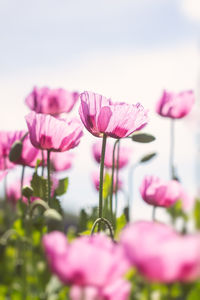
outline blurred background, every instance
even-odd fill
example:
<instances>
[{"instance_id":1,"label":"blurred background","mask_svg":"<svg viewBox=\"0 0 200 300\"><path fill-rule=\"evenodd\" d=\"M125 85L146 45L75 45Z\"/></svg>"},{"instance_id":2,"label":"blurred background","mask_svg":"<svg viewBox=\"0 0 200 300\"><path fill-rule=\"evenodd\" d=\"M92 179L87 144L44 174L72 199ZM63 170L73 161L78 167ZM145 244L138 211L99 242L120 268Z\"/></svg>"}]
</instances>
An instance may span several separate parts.
<instances>
[{"instance_id":1,"label":"blurred background","mask_svg":"<svg viewBox=\"0 0 200 300\"><path fill-rule=\"evenodd\" d=\"M134 201L132 215L134 219L151 218L151 209L141 200L137 189L142 179L145 174L154 174L169 180L168 158L169 154L169 121L161 118L155 114L155 104L164 89L177 92L182 90L193 89L196 94L196 107L187 119L179 120L176 125L175 161L180 178L188 192L192 195L197 195L200 183L198 183L198 163L200 168L198 146L200 142L198 127L200 120L198 112L200 81L200 0L97 0L36 0L32 1L22 0L0 0L0 47L1 51L0 62L1 99L0 114L0 130L12 130L26 128L24 117L28 112L28 108L24 104L25 97L32 89L34 85L42 86L46 85L53 88L62 87L66 89L79 91L90 90L112 98L115 101L122 101L132 103L140 102L150 113L150 122L144 131L155 135L157 140L151 144L145 145L131 144L133 151L131 165L143 155L153 151L159 152L157 158L137 169L134 175ZM98 139L90 135L86 130L79 147L75 150L76 158L73 165L73 169L69 171L70 183L68 194L61 199L63 207L72 212L77 212L82 207L86 207L97 203L98 197L91 181L91 173L98 168L92 157L91 145ZM127 181L128 168L123 171L122 177ZM16 171L8 175L11 181L17 175ZM123 207L124 195L120 194L120 202ZM78 115L78 103L73 114Z\"/></svg>"}]
</instances>

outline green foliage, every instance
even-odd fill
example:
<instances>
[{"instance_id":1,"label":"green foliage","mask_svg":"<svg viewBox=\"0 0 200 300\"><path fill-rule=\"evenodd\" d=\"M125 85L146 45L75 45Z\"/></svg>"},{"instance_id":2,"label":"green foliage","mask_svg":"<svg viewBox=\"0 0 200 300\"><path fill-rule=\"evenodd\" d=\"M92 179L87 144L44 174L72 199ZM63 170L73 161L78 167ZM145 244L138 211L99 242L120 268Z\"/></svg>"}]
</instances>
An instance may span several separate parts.
<instances>
[{"instance_id":1,"label":"green foliage","mask_svg":"<svg viewBox=\"0 0 200 300\"><path fill-rule=\"evenodd\" d=\"M143 143L149 143L155 140L156 138L152 135L145 133L134 133L131 137L132 140L136 142Z\"/></svg>"},{"instance_id":2,"label":"green foliage","mask_svg":"<svg viewBox=\"0 0 200 300\"><path fill-rule=\"evenodd\" d=\"M197 229L200 229L200 199L196 199L195 205L194 207L193 214L194 218L195 226Z\"/></svg>"},{"instance_id":3,"label":"green foliage","mask_svg":"<svg viewBox=\"0 0 200 300\"><path fill-rule=\"evenodd\" d=\"M117 240L119 237L119 235L121 231L125 226L127 222L125 214L122 214L121 216L117 218L116 222L115 237Z\"/></svg>"},{"instance_id":4,"label":"green foliage","mask_svg":"<svg viewBox=\"0 0 200 300\"><path fill-rule=\"evenodd\" d=\"M60 196L66 193L68 188L69 180L67 176L66 178L64 178L60 180L59 181L58 187L56 188L55 193L56 196Z\"/></svg>"},{"instance_id":5,"label":"green foliage","mask_svg":"<svg viewBox=\"0 0 200 300\"><path fill-rule=\"evenodd\" d=\"M33 190L33 196L36 197L40 198L44 200L47 198L48 192L48 180L43 177L38 175L36 171L33 175L31 182L31 186Z\"/></svg>"},{"instance_id":6,"label":"green foliage","mask_svg":"<svg viewBox=\"0 0 200 300\"><path fill-rule=\"evenodd\" d=\"M142 163L148 162L149 161L157 155L158 154L154 152L149 154L148 154L142 157L139 162Z\"/></svg>"}]
</instances>

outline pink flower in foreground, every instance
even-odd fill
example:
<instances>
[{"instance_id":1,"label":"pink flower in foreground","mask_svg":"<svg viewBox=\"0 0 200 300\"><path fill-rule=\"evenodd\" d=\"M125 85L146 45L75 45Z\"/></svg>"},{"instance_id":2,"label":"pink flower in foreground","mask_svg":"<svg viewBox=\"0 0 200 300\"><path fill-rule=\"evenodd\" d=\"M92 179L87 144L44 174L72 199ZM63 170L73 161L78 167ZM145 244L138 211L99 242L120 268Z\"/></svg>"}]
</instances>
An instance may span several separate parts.
<instances>
[{"instance_id":1,"label":"pink flower in foreground","mask_svg":"<svg viewBox=\"0 0 200 300\"><path fill-rule=\"evenodd\" d=\"M129 268L129 264L124 256L124 253L120 245L115 244L107 237L101 234L97 234L93 236L86 236L78 238L69 244L66 240L65 235L60 232L53 232L45 235L43 238L43 246L52 272L56 274L65 284L76 285L84 287L92 287L100 289L104 288L109 285L122 278ZM81 256L80 253L80 248L81 250Z\"/></svg>"},{"instance_id":2,"label":"pink flower in foreground","mask_svg":"<svg viewBox=\"0 0 200 300\"><path fill-rule=\"evenodd\" d=\"M26 120L28 127L30 135L30 140L34 147L45 150L50 150L56 152L62 152L68 150L75 147L79 144L81 136L83 135L82 126L79 120L75 118L67 122L61 119L57 119L52 116L43 114L36 114L35 112L31 112L26 116Z\"/></svg>"},{"instance_id":3,"label":"pink flower in foreground","mask_svg":"<svg viewBox=\"0 0 200 300\"><path fill-rule=\"evenodd\" d=\"M119 156L119 161L118 165L120 169L121 168L125 167L128 163L130 159L131 151L131 149L127 147L122 146L120 147ZM114 145L108 141L107 140L106 148L104 164L106 168L112 168L113 153L113 149ZM94 143L92 148L93 154L94 157L97 162L100 163L101 157L102 141L100 140L95 143ZM115 168L117 164L117 151L115 151Z\"/></svg>"},{"instance_id":4,"label":"pink flower in foreground","mask_svg":"<svg viewBox=\"0 0 200 300\"><path fill-rule=\"evenodd\" d=\"M92 175L92 179L94 186L97 191L99 191L99 187L100 181L99 176L99 172L93 172ZM118 190L121 190L123 186L123 183L121 179L119 177L118 180ZM113 189L114 194L116 191L116 176L114 176ZM110 178L112 177L109 174ZM104 178L105 180L105 177Z\"/></svg>"},{"instance_id":5,"label":"pink flower in foreground","mask_svg":"<svg viewBox=\"0 0 200 300\"><path fill-rule=\"evenodd\" d=\"M188 114L191 110L195 100L193 91L186 91L176 94L177 93L168 92L164 90L163 94L159 101L157 102L156 107L156 112L160 115L164 117L172 118L173 119L177 119L182 118Z\"/></svg>"},{"instance_id":6,"label":"pink flower in foreground","mask_svg":"<svg viewBox=\"0 0 200 300\"><path fill-rule=\"evenodd\" d=\"M172 229L164 224L153 222L141 221L127 226L123 231L121 237L121 243L124 248L125 252L131 263L134 266L138 269L140 273L150 280L167 283L178 281L191 281L200 277L200 234L192 235L187 235L181 236Z\"/></svg>"},{"instance_id":7,"label":"pink flower in foreground","mask_svg":"<svg viewBox=\"0 0 200 300\"><path fill-rule=\"evenodd\" d=\"M128 136L135 131L141 129L146 125L148 120L147 115L147 111L143 108L141 104L137 103L136 105L123 103L112 103L112 101L103 96L90 92L85 92L80 95L81 100L81 104L79 110L80 117L83 123L87 130L95 136L102 137L104 133L108 136L115 138L123 138Z\"/></svg>"},{"instance_id":8,"label":"pink flower in foreground","mask_svg":"<svg viewBox=\"0 0 200 300\"><path fill-rule=\"evenodd\" d=\"M169 207L173 205L176 201L181 200L183 204L183 208L185 208L189 207L191 202L192 202L190 198L183 189L182 185L177 181L173 180L166 182L155 176L145 176L145 177L142 182L140 188L140 192L143 199L143 200L149 204L157 206L165 207Z\"/></svg>"},{"instance_id":9,"label":"pink flower in foreground","mask_svg":"<svg viewBox=\"0 0 200 300\"><path fill-rule=\"evenodd\" d=\"M42 113L46 114L57 115L66 112L70 112L74 106L74 105L78 99L79 95L77 92L70 92L61 88L57 89L51 89L47 87L37 88L39 87L34 87L32 92L26 97L25 101L29 108L37 113Z\"/></svg>"},{"instance_id":10,"label":"pink flower in foreground","mask_svg":"<svg viewBox=\"0 0 200 300\"><path fill-rule=\"evenodd\" d=\"M106 286L103 288L86 287L74 286L70 289L70 299L73 300L125 300L129 299L129 295L131 290L131 284L127 281L122 279L118 279L110 285Z\"/></svg>"}]
</instances>

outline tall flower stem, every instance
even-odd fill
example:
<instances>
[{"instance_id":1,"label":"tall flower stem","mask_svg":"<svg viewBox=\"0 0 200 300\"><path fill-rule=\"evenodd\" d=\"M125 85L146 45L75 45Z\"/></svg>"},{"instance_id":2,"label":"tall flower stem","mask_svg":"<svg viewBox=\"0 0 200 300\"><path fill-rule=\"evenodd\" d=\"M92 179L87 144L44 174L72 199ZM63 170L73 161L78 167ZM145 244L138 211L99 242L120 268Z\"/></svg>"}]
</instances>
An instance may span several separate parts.
<instances>
[{"instance_id":1,"label":"tall flower stem","mask_svg":"<svg viewBox=\"0 0 200 300\"><path fill-rule=\"evenodd\" d=\"M170 174L170 178L173 179L175 178L175 174L174 159L174 154L175 138L175 120L173 119L169 120L171 121L170 128L170 155L169 162Z\"/></svg>"},{"instance_id":2,"label":"tall flower stem","mask_svg":"<svg viewBox=\"0 0 200 300\"><path fill-rule=\"evenodd\" d=\"M4 178L4 195L6 203L7 203L7 173ZM7 170L6 157L4 157L4 170Z\"/></svg>"},{"instance_id":3,"label":"tall flower stem","mask_svg":"<svg viewBox=\"0 0 200 300\"><path fill-rule=\"evenodd\" d=\"M103 133L103 137L102 148L101 154L100 171L100 176L99 193L99 218L102 218L103 204L103 186L104 164L105 157L106 143L107 136L104 134ZM101 230L101 220L98 225L98 232L102 231Z\"/></svg>"},{"instance_id":4,"label":"tall flower stem","mask_svg":"<svg viewBox=\"0 0 200 300\"><path fill-rule=\"evenodd\" d=\"M44 162L44 150L41 150L42 156L42 174L40 175L44 176L45 160Z\"/></svg>"},{"instance_id":5,"label":"tall flower stem","mask_svg":"<svg viewBox=\"0 0 200 300\"><path fill-rule=\"evenodd\" d=\"M50 172L50 150L47 150L47 164L48 178L48 204L50 207L50 201L51 191L51 187Z\"/></svg>"},{"instance_id":6,"label":"tall flower stem","mask_svg":"<svg viewBox=\"0 0 200 300\"><path fill-rule=\"evenodd\" d=\"M116 170L116 184L115 199L115 222L117 217L118 199L118 181L119 165L119 161L120 145L120 139L118 143L117 153L117 157Z\"/></svg>"},{"instance_id":7,"label":"tall flower stem","mask_svg":"<svg viewBox=\"0 0 200 300\"><path fill-rule=\"evenodd\" d=\"M138 166L137 163L133 163L135 164L132 164L129 170L128 179L128 204L127 202L128 206L128 216L130 220L130 213L131 207L133 200L134 196L133 198L134 188L134 172L137 166Z\"/></svg>"},{"instance_id":8,"label":"tall flower stem","mask_svg":"<svg viewBox=\"0 0 200 300\"><path fill-rule=\"evenodd\" d=\"M111 215L113 211L113 203L112 199L113 199L114 179L115 163L115 153L117 145L119 141L120 140L116 140L114 144L113 150L112 161L112 169L111 182L110 197L110 205Z\"/></svg>"},{"instance_id":9,"label":"tall flower stem","mask_svg":"<svg viewBox=\"0 0 200 300\"><path fill-rule=\"evenodd\" d=\"M24 182L25 168L24 164L22 167L21 180L21 199L22 197L22 190Z\"/></svg>"},{"instance_id":10,"label":"tall flower stem","mask_svg":"<svg viewBox=\"0 0 200 300\"><path fill-rule=\"evenodd\" d=\"M156 206L153 206L152 216L152 220L155 221L156 221L156 217L155 219L156 215Z\"/></svg>"}]
</instances>

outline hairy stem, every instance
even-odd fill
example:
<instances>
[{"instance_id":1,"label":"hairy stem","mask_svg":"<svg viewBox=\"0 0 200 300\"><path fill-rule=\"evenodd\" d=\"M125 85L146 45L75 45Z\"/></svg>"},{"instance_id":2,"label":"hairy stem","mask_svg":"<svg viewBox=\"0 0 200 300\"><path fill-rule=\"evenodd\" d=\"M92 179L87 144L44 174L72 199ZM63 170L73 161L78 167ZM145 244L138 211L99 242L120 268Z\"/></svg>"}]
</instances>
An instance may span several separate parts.
<instances>
[{"instance_id":1,"label":"hairy stem","mask_svg":"<svg viewBox=\"0 0 200 300\"><path fill-rule=\"evenodd\" d=\"M103 139L102 146L101 156L100 169L100 175L99 192L99 216L100 220L102 217L103 203L103 187L104 171L104 163L105 157L106 141L107 137L104 133L103 135ZM101 220L99 223L98 230L99 233L101 230Z\"/></svg>"}]
</instances>

